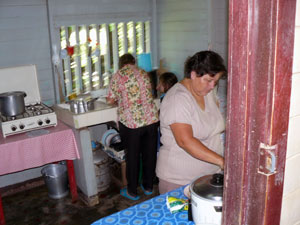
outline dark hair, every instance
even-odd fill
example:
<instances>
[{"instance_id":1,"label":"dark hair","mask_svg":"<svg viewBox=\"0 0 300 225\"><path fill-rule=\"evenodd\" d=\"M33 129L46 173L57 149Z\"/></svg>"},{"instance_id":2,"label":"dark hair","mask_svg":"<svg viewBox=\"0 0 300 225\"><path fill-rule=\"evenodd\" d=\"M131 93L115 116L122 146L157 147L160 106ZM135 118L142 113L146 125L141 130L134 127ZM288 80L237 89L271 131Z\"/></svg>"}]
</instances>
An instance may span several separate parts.
<instances>
[{"instance_id":1,"label":"dark hair","mask_svg":"<svg viewBox=\"0 0 300 225\"><path fill-rule=\"evenodd\" d=\"M196 53L191 57L188 57L185 63L184 70L185 79L186 78L190 78L192 70L193 71L195 71L199 77L208 74L211 76L213 76L220 72L224 72L225 75L227 71L223 60L221 56L215 52L211 51L201 51Z\"/></svg>"},{"instance_id":2,"label":"dark hair","mask_svg":"<svg viewBox=\"0 0 300 225\"><path fill-rule=\"evenodd\" d=\"M167 92L172 86L178 82L178 80L175 74L171 72L166 72L161 75L160 75L159 79L162 83L164 87L164 92Z\"/></svg>"},{"instance_id":3,"label":"dark hair","mask_svg":"<svg viewBox=\"0 0 300 225\"><path fill-rule=\"evenodd\" d=\"M157 70L153 70L149 72L148 73L148 74L150 78L152 90L153 97L156 98L157 96L157 92L156 88L157 84Z\"/></svg>"},{"instance_id":4,"label":"dark hair","mask_svg":"<svg viewBox=\"0 0 300 225\"><path fill-rule=\"evenodd\" d=\"M135 58L129 53L127 53L123 55L119 58L119 67L120 69L127 64L131 64L134 65L135 63Z\"/></svg>"}]
</instances>

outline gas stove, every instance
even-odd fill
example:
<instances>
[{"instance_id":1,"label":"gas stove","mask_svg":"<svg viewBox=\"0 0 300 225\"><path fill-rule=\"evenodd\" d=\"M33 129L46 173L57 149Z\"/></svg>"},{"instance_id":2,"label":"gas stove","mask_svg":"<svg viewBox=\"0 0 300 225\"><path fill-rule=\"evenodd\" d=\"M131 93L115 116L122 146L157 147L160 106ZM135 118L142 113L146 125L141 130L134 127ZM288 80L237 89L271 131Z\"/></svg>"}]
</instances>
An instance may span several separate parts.
<instances>
[{"instance_id":1,"label":"gas stove","mask_svg":"<svg viewBox=\"0 0 300 225\"><path fill-rule=\"evenodd\" d=\"M0 114L0 118L1 126L3 137L16 134L38 129L44 128L57 125L57 118L55 113L53 109L44 104L40 102L32 104L25 106L25 111L23 114L11 117L5 117Z\"/></svg>"},{"instance_id":2,"label":"gas stove","mask_svg":"<svg viewBox=\"0 0 300 225\"><path fill-rule=\"evenodd\" d=\"M4 137L29 131L48 127L57 125L57 118L55 113L51 108L46 105L42 103L39 88L36 69L36 65L27 65L23 66L11 67L4 68L0 68L0 80L4 81L6 82L0 82L0 93L8 92L13 91L24 91L27 95L24 100L25 102L25 111L23 114L12 117L6 117L0 114L0 124L3 136Z\"/></svg>"}]
</instances>

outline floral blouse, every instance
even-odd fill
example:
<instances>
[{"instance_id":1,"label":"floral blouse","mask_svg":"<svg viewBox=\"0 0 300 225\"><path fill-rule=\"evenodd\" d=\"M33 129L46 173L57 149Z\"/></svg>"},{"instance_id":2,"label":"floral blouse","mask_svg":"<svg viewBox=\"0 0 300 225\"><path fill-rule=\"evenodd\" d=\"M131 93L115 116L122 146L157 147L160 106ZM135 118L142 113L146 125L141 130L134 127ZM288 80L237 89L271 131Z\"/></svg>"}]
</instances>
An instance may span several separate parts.
<instances>
[{"instance_id":1,"label":"floral blouse","mask_svg":"<svg viewBox=\"0 0 300 225\"><path fill-rule=\"evenodd\" d=\"M144 70L140 69L134 65L127 64L115 73L112 77L109 87L108 94L108 98L114 99L118 104L118 109L119 121L127 127L130 128L137 128L152 124L158 121L158 110L156 105L152 96L152 92L150 79L148 75Z\"/></svg>"}]
</instances>

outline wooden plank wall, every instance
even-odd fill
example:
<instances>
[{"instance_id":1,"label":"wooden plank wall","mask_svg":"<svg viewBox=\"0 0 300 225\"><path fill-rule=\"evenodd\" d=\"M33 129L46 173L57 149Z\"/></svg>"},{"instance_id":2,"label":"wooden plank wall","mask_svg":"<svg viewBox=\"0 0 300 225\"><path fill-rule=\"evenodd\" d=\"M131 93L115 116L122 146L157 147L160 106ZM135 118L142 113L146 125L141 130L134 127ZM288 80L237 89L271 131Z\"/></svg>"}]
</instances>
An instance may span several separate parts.
<instances>
[{"instance_id":1,"label":"wooden plank wall","mask_svg":"<svg viewBox=\"0 0 300 225\"><path fill-rule=\"evenodd\" d=\"M37 65L37 71L41 96L42 100L52 105L54 101L54 91L52 75L50 49L47 14L46 0L0 0L0 7L0 67L10 67L22 65L33 64Z\"/></svg>"},{"instance_id":2,"label":"wooden plank wall","mask_svg":"<svg viewBox=\"0 0 300 225\"><path fill-rule=\"evenodd\" d=\"M157 0L157 6L158 46L158 58L161 59L166 58L165 65L167 69L175 73L179 79L183 78L183 65L187 56L191 56L196 52L202 50L207 50L211 45L213 50L219 52L226 60L227 56L227 44L228 4L228 0L188 0L184 1L178 0Z\"/></svg>"},{"instance_id":3,"label":"wooden plank wall","mask_svg":"<svg viewBox=\"0 0 300 225\"><path fill-rule=\"evenodd\" d=\"M125 20L129 21L133 19L137 19L150 18L152 6L152 2L149 0L89 0L85 1L79 0L49 0L50 10L51 8L51 13L54 19L54 26L58 27L62 25L77 25L97 23L110 23L117 22L121 20Z\"/></svg>"},{"instance_id":4,"label":"wooden plank wall","mask_svg":"<svg viewBox=\"0 0 300 225\"><path fill-rule=\"evenodd\" d=\"M49 28L59 28L61 25L65 25L99 23L108 23L123 20L128 20L145 18L150 19L152 10L152 1L148 0L88 0L84 1L78 0L0 0L0 67L9 67L30 64L35 64L37 67L37 71L42 101L51 105L55 103L55 85L57 88L57 81L55 81L52 70L51 59L50 35L58 35L54 29L49 32ZM47 6L49 6L50 17L50 25L48 21ZM54 39L54 43L58 41Z\"/></svg>"}]
</instances>

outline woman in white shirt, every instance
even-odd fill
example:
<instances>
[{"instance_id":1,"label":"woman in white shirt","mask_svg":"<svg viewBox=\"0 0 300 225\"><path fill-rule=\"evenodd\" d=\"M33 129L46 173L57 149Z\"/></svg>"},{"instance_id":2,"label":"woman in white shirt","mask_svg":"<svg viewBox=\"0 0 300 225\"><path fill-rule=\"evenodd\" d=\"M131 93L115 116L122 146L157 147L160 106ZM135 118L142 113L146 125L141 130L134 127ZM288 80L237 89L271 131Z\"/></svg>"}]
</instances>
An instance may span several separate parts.
<instances>
[{"instance_id":1,"label":"woman in white shirt","mask_svg":"<svg viewBox=\"0 0 300 225\"><path fill-rule=\"evenodd\" d=\"M159 190L161 194L169 191L189 183L196 178L202 176L216 172L224 167L223 146L220 135L225 130L225 121L220 111L216 96L213 90L218 81L227 72L223 60L218 54L212 51L202 51L187 59L185 63L185 76L183 80L172 87L167 93L161 105L160 112L160 127L162 135L161 139L162 145L159 151L156 169L156 173L159 178Z\"/></svg>"}]
</instances>

